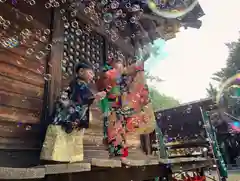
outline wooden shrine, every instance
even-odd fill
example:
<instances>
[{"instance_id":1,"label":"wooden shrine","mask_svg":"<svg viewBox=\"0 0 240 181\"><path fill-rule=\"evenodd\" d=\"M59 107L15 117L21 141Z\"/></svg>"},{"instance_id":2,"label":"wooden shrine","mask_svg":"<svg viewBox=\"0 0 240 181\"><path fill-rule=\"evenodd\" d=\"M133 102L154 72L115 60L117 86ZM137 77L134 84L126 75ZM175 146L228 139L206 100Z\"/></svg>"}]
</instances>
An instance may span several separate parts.
<instances>
[{"instance_id":1,"label":"wooden shrine","mask_svg":"<svg viewBox=\"0 0 240 181\"><path fill-rule=\"evenodd\" d=\"M157 177L169 177L173 170L188 169L193 163L198 168L211 165L211 161L207 161L203 158L170 159L150 152L144 154L143 149L149 147L147 136L138 136L132 135L127 138L130 145L129 156L124 160L117 158L110 159L108 153L102 141L103 136L101 116L97 109L93 106L91 110L92 120L90 128L86 130L84 138L84 161L80 163L58 164L45 165L40 162L39 157L46 129L50 119L50 115L53 110L54 102L62 89L67 85L71 77L75 63L85 59L92 63L97 74L101 71L104 62L110 55L116 58L122 58L128 66L135 61L136 50L139 46L139 40L126 41L126 35L121 35L116 41L112 42L112 38L106 32L102 22L97 22L85 13L87 7L79 1L67 3L61 3L57 1L25 0L14 3L9 1L0 4L0 34L1 38L0 57L0 78L1 82L0 91L0 179L21 180L29 179L34 180L104 180L112 179L119 180L148 180ZM157 38L172 39L180 26L188 26L190 20L182 19L169 20L151 15L143 16L144 26L148 23L153 23L151 38L143 41L145 45ZM199 5L190 14L192 19L191 23L204 14ZM19 40L15 46L8 40ZM172 163L172 167L166 166Z\"/></svg>"},{"instance_id":2,"label":"wooden shrine","mask_svg":"<svg viewBox=\"0 0 240 181\"><path fill-rule=\"evenodd\" d=\"M209 136L208 128L208 124L204 123L204 112L207 112L210 116L211 112L212 112L217 110L217 106L212 99L206 99L198 101L189 103L180 105L181 106L155 112L155 114L157 121L158 129L155 130L155 133L150 134L150 141L151 143L149 147L150 150L155 153L159 151L159 154L166 158L178 159L182 160L187 159L199 159L203 161L202 164L207 164L200 168L207 171L206 167L212 167L213 163L217 165L215 156L211 149L213 149L211 145L212 143L212 137ZM192 165L188 165L186 170L191 171L195 170ZM164 144L156 143L156 137L160 137L160 139ZM177 170L171 169L175 172L178 172L179 166Z\"/></svg>"}]
</instances>

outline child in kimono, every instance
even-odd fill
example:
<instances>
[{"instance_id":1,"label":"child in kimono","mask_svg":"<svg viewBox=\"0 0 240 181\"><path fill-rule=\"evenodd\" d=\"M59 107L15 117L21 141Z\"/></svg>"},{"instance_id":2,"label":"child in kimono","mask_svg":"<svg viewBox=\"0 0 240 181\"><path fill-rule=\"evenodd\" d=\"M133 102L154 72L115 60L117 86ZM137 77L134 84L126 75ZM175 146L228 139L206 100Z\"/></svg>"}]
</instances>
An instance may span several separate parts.
<instances>
[{"instance_id":1,"label":"child in kimono","mask_svg":"<svg viewBox=\"0 0 240 181\"><path fill-rule=\"evenodd\" d=\"M102 108L104 114L104 118L105 130L104 128L105 136L105 140L109 147L109 152L111 156L119 156L126 157L128 154L126 142L126 132L135 132L136 128L145 130L146 125L145 120L145 114L138 114L136 115L133 113L141 111L142 105L146 102L146 98L148 98L148 91L145 91L145 87L142 81L143 86L140 86L136 81L137 86L129 86L134 84L132 78L138 75L143 75L143 63L135 64L128 67L124 67L122 61L115 61L109 62L109 69L105 73L105 84L107 95L105 99L101 102L105 101ZM138 100L136 105L133 99ZM139 94L139 97L134 96ZM138 90L134 90L134 88ZM128 89L131 88L132 90Z\"/></svg>"},{"instance_id":2,"label":"child in kimono","mask_svg":"<svg viewBox=\"0 0 240 181\"><path fill-rule=\"evenodd\" d=\"M105 143L108 145L109 151L110 156L121 155L126 155L125 138L125 130L123 120L124 122L123 117L119 111L121 110L121 96L123 85L122 87L123 79L123 72L124 68L122 63L121 61L118 61L114 62L108 62L103 79L105 90L107 93L106 99L102 100L102 105L101 105L103 113L104 113L104 122L105 128L104 126Z\"/></svg>"},{"instance_id":3,"label":"child in kimono","mask_svg":"<svg viewBox=\"0 0 240 181\"><path fill-rule=\"evenodd\" d=\"M56 105L55 115L52 123L48 127L46 135L41 154L41 159L62 162L74 162L83 160L83 139L84 129L89 128L89 108L94 101L98 101L105 97L106 93L104 91L96 94L93 94L88 85L92 81L94 77L94 73L90 65L83 63L78 63L75 70L76 76L69 86L66 92L62 93L60 99Z\"/></svg>"}]
</instances>

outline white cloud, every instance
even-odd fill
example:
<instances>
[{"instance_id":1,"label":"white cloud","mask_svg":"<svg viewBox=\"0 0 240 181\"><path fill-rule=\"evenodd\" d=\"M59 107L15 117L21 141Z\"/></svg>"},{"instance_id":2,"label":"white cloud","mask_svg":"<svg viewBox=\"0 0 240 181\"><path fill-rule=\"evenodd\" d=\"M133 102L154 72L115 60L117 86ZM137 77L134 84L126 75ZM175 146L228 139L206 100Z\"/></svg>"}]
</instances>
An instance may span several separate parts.
<instances>
[{"instance_id":1,"label":"white cloud","mask_svg":"<svg viewBox=\"0 0 240 181\"><path fill-rule=\"evenodd\" d=\"M193 29L189 29L182 32L178 33L176 38L167 42L166 46L166 50L168 54L168 57L161 61L150 70L151 74L163 78L165 81L161 83L154 84L157 89L161 92L179 99L180 101L185 102L196 100L206 97L206 89L211 79L212 74L225 66L227 55L228 57L228 50L224 43L238 39L238 32L240 29L239 19L240 15L239 6L240 8L240 0L232 0L228 3L224 2L221 3L217 0L206 1L208 0L201 0L201 4L206 14L202 19L203 24L200 30Z\"/></svg>"}]
</instances>

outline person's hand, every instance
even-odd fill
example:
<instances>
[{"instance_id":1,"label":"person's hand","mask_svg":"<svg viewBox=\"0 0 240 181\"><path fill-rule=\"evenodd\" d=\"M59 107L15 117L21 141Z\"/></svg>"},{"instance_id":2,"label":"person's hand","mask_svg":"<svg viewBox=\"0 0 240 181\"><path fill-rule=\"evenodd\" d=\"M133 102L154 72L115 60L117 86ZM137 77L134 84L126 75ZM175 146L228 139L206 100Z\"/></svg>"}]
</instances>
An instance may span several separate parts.
<instances>
[{"instance_id":1,"label":"person's hand","mask_svg":"<svg viewBox=\"0 0 240 181\"><path fill-rule=\"evenodd\" d=\"M95 94L95 98L96 100L100 100L104 98L105 96L106 98L106 92L104 91L100 91L102 92L99 92Z\"/></svg>"},{"instance_id":2,"label":"person's hand","mask_svg":"<svg viewBox=\"0 0 240 181\"><path fill-rule=\"evenodd\" d=\"M79 123L75 121L76 122L72 122L72 127L76 129L77 127L78 129L78 125Z\"/></svg>"}]
</instances>

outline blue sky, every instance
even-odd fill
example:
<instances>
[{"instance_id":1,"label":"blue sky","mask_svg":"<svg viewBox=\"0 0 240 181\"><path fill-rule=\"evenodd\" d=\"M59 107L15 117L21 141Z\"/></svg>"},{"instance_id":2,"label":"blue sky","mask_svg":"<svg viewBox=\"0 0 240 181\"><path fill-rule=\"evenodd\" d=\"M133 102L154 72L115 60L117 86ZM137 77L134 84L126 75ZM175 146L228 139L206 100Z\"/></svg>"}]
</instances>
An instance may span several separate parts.
<instances>
[{"instance_id":1,"label":"blue sky","mask_svg":"<svg viewBox=\"0 0 240 181\"><path fill-rule=\"evenodd\" d=\"M225 66L228 54L228 50L224 43L238 39L238 32L240 29L240 23L239 19L240 15L240 0L233 0L226 2L227 1L211 0L199 0L202 7L206 15L202 19L203 25L199 30L191 29L184 30L177 34L176 38L166 42L163 51L165 56L152 59L146 63L149 71L153 76L158 76L166 81L160 83L156 82L149 82L149 85L151 85L158 89L162 93L174 97L181 101L182 103L201 99L206 97L206 89L211 81L212 74Z\"/></svg>"}]
</instances>

